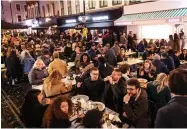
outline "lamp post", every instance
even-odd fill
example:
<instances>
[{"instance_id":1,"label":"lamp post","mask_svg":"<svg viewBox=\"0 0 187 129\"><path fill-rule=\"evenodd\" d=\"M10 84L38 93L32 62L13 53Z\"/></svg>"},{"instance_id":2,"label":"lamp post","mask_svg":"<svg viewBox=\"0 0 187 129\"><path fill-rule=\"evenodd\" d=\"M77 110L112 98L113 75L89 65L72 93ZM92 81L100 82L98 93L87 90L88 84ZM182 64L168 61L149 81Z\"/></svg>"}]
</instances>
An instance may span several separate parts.
<instances>
[{"instance_id":1,"label":"lamp post","mask_svg":"<svg viewBox=\"0 0 187 129\"><path fill-rule=\"evenodd\" d=\"M13 0L9 0L10 6L11 18L13 24L13 20L12 11L11 1Z\"/></svg>"}]
</instances>

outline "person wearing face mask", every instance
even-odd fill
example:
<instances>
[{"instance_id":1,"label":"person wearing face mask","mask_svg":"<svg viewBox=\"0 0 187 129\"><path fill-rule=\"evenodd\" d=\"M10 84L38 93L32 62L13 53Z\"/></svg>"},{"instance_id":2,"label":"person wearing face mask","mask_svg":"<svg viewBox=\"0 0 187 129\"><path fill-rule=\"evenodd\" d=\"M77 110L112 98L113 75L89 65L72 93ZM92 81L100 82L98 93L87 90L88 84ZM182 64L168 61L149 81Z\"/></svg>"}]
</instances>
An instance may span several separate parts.
<instances>
[{"instance_id":1,"label":"person wearing face mask","mask_svg":"<svg viewBox=\"0 0 187 129\"><path fill-rule=\"evenodd\" d=\"M70 99L65 96L61 96L57 97L51 105L49 105L44 115L43 120L42 127L45 128L67 128L71 126L71 122L69 120L70 116L72 113L72 103L71 99Z\"/></svg>"},{"instance_id":2,"label":"person wearing face mask","mask_svg":"<svg viewBox=\"0 0 187 129\"><path fill-rule=\"evenodd\" d=\"M123 97L126 93L126 83L122 77L122 74L120 70L118 69L114 69L114 71L113 71L111 76L108 76L103 80L106 81L105 85L105 89L102 97L102 101L105 105L107 107L119 113L122 113Z\"/></svg>"},{"instance_id":3,"label":"person wearing face mask","mask_svg":"<svg viewBox=\"0 0 187 129\"><path fill-rule=\"evenodd\" d=\"M105 85L103 80L99 77L99 72L98 68L95 67L91 69L90 72L90 77L84 80L80 87L79 94L83 94L89 96L89 99L93 101L101 101L102 93L103 95L104 87Z\"/></svg>"},{"instance_id":4,"label":"person wearing face mask","mask_svg":"<svg viewBox=\"0 0 187 129\"><path fill-rule=\"evenodd\" d=\"M129 125L130 126L132 126L136 128L146 128L148 127L148 123L147 116L148 106L147 93L141 88L140 83L137 78L132 78L127 81L127 94L124 96L123 101L123 116L126 121Z\"/></svg>"},{"instance_id":5,"label":"person wearing face mask","mask_svg":"<svg viewBox=\"0 0 187 129\"><path fill-rule=\"evenodd\" d=\"M33 89L39 89L41 90L43 86L42 87L44 79L48 76L48 73L46 68L45 65L41 59L37 59L34 64L33 67L29 73L28 77L29 79L30 84L31 84Z\"/></svg>"},{"instance_id":6,"label":"person wearing face mask","mask_svg":"<svg viewBox=\"0 0 187 129\"><path fill-rule=\"evenodd\" d=\"M156 71L155 67L152 65L151 61L147 60L146 60L143 65L139 70L138 68L137 75L138 78L143 78L148 80L149 81L153 81L155 77Z\"/></svg>"}]
</instances>

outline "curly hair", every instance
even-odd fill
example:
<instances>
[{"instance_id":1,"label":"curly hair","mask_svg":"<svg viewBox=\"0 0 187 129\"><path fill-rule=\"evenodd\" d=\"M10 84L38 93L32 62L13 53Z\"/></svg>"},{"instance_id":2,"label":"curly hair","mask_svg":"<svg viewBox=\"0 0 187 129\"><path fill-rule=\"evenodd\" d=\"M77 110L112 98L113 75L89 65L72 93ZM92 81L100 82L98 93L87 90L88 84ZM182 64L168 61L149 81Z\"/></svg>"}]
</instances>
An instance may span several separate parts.
<instances>
[{"instance_id":1,"label":"curly hair","mask_svg":"<svg viewBox=\"0 0 187 129\"><path fill-rule=\"evenodd\" d=\"M56 98L51 105L50 104L46 111L44 115L43 120L42 127L49 128L51 127L52 121L56 122L54 121L64 119L69 119L69 117L72 113L72 106L73 108L72 104L73 106L71 99L70 99L66 96L60 96ZM68 114L63 113L61 109L61 103L63 102L67 102L68 104Z\"/></svg>"}]
</instances>

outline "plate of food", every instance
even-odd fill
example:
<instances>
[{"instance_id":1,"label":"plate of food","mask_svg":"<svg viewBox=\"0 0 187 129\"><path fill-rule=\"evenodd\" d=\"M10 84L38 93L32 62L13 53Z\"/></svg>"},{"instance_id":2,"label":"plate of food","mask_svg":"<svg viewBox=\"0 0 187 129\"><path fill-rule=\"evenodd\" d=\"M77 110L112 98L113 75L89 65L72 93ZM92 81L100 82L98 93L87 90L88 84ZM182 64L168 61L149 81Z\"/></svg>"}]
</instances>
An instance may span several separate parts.
<instances>
[{"instance_id":1,"label":"plate of food","mask_svg":"<svg viewBox=\"0 0 187 129\"><path fill-rule=\"evenodd\" d=\"M147 86L147 79L139 78L138 77L138 81L139 81L142 88L146 88Z\"/></svg>"},{"instance_id":2,"label":"plate of food","mask_svg":"<svg viewBox=\"0 0 187 129\"><path fill-rule=\"evenodd\" d=\"M105 105L103 103L99 102L92 102L91 105L92 105L92 109L98 109L99 111L103 111L105 109Z\"/></svg>"},{"instance_id":3,"label":"plate of food","mask_svg":"<svg viewBox=\"0 0 187 129\"><path fill-rule=\"evenodd\" d=\"M70 99L74 102L75 102L83 100L86 102L89 100L89 97L85 95L78 95L74 96Z\"/></svg>"}]
</instances>

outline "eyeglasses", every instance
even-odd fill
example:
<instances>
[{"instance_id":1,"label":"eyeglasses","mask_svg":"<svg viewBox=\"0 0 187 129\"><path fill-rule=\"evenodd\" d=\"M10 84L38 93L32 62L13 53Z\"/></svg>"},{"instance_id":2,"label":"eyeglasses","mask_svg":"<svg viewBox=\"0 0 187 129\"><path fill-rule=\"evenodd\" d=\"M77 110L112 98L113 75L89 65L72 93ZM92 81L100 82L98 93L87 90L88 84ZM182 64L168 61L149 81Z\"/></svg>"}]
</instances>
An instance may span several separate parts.
<instances>
[{"instance_id":1,"label":"eyeglasses","mask_svg":"<svg viewBox=\"0 0 187 129\"><path fill-rule=\"evenodd\" d=\"M98 76L100 74L98 73L90 73L93 75Z\"/></svg>"},{"instance_id":2,"label":"eyeglasses","mask_svg":"<svg viewBox=\"0 0 187 129\"><path fill-rule=\"evenodd\" d=\"M136 89L131 88L127 88L127 90L128 90L132 91Z\"/></svg>"}]
</instances>

